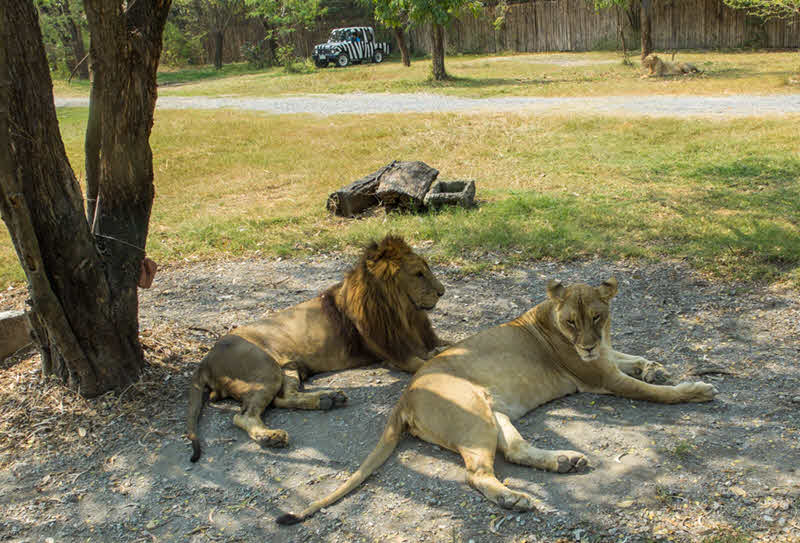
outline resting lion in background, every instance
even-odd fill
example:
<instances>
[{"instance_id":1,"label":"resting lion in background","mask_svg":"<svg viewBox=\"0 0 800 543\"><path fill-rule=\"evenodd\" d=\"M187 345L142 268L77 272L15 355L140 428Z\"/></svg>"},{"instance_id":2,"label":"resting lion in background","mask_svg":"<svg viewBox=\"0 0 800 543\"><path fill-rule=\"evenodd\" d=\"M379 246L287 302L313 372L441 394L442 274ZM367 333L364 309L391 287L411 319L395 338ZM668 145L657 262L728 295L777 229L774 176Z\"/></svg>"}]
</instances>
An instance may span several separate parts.
<instances>
[{"instance_id":1,"label":"resting lion in background","mask_svg":"<svg viewBox=\"0 0 800 543\"><path fill-rule=\"evenodd\" d=\"M400 370L416 372L435 347L448 345L435 334L426 312L434 308L445 289L435 277L424 259L418 255L399 237L388 236L379 243L373 243L366 248L360 260L345 276L342 282L331 287L318 297L279 312L267 318L235 329L219 340L198 366L191 385L187 421L189 438L193 447L192 463L199 459L201 452L197 429L207 387L211 390L210 399L234 398L242 402L242 410L232 421L262 445L285 446L289 440L284 430L271 430L262 423L261 414L270 403L278 407L324 410L347 403L343 392L299 392L302 380L313 374L364 366L383 360Z\"/></svg>"},{"instance_id":2,"label":"resting lion in background","mask_svg":"<svg viewBox=\"0 0 800 543\"><path fill-rule=\"evenodd\" d=\"M680 75L692 73L702 73L702 70L698 69L695 65L688 63L672 63L661 60L657 55L651 55L642 60L642 66L648 69L648 73L642 76L643 78L650 77L662 77L666 75Z\"/></svg>"},{"instance_id":3,"label":"resting lion in background","mask_svg":"<svg viewBox=\"0 0 800 543\"><path fill-rule=\"evenodd\" d=\"M299 514L286 514L277 519L278 524L294 524L340 499L360 484L384 462L396 447L405 431L462 455L467 471L467 482L491 501L505 508L520 510L535 510L536 499L528 494L508 489L494 474L494 458L498 448L508 461L560 473L578 471L587 465L587 458L579 452L564 450L541 450L526 442L511 422L540 405L575 392L603 393L662 403L711 401L716 391L712 385L701 382L664 386L649 384L633 377L655 375L660 366L641 357L612 350L610 334L610 301L617 293L617 281L611 278L598 287L576 284L566 287L556 280L547 285L547 299L513 321L483 331L450 347L436 356L416 373L392 413L377 445L351 477L331 494L313 503Z\"/></svg>"}]
</instances>

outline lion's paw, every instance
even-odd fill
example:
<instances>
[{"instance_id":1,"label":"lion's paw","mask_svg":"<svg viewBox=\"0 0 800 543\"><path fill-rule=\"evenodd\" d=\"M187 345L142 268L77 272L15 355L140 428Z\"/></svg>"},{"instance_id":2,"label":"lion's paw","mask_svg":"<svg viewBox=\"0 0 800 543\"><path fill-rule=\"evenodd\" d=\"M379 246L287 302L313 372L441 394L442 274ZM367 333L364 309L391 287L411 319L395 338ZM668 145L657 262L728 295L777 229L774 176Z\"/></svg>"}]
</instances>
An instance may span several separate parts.
<instances>
[{"instance_id":1,"label":"lion's paw","mask_svg":"<svg viewBox=\"0 0 800 543\"><path fill-rule=\"evenodd\" d=\"M556 472L561 473L579 472L586 468L588 464L587 458L581 453L573 451L556 451Z\"/></svg>"},{"instance_id":2,"label":"lion's paw","mask_svg":"<svg viewBox=\"0 0 800 543\"><path fill-rule=\"evenodd\" d=\"M258 442L261 447L278 448L282 448L288 446L289 438L288 433L283 430L271 430L260 438Z\"/></svg>"},{"instance_id":3,"label":"lion's paw","mask_svg":"<svg viewBox=\"0 0 800 543\"><path fill-rule=\"evenodd\" d=\"M525 493L509 490L498 497L497 504L504 508L519 511L537 511L537 500L531 496Z\"/></svg>"},{"instance_id":4,"label":"lion's paw","mask_svg":"<svg viewBox=\"0 0 800 543\"><path fill-rule=\"evenodd\" d=\"M658 363L649 361L642 369L641 374L641 380L647 383L661 385L669 383L672 377L666 368Z\"/></svg>"},{"instance_id":5,"label":"lion's paw","mask_svg":"<svg viewBox=\"0 0 800 543\"><path fill-rule=\"evenodd\" d=\"M711 401L718 392L718 391L714 385L703 382L696 382L692 383L686 382L680 384L676 387L681 396L681 400L689 402L700 402Z\"/></svg>"},{"instance_id":6,"label":"lion's paw","mask_svg":"<svg viewBox=\"0 0 800 543\"><path fill-rule=\"evenodd\" d=\"M327 410L345 405L347 403L348 399L344 392L340 391L336 391L334 392L321 394L319 401L319 410Z\"/></svg>"}]
</instances>

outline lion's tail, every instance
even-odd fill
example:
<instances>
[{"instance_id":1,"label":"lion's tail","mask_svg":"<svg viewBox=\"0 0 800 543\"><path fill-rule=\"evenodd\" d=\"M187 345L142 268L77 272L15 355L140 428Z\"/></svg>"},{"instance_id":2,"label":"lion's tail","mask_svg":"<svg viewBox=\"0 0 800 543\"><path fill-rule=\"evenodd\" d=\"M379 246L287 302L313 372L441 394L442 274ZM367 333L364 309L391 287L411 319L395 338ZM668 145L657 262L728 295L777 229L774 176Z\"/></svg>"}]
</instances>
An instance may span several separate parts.
<instances>
[{"instance_id":1,"label":"lion's tail","mask_svg":"<svg viewBox=\"0 0 800 543\"><path fill-rule=\"evenodd\" d=\"M193 452L190 462L197 462L201 455L201 448L197 432L198 425L202 409L205 399L205 392L207 381L207 368L201 363L193 377L189 397L189 404L187 416L187 434L192 443Z\"/></svg>"},{"instance_id":2,"label":"lion's tail","mask_svg":"<svg viewBox=\"0 0 800 543\"><path fill-rule=\"evenodd\" d=\"M299 514L287 513L277 518L276 523L283 525L289 525L298 523L303 521L321 509L336 502L356 488L387 460L398 444L405 428L402 418L402 402L393 409L383 433L377 445L360 466L342 485L329 495L312 503Z\"/></svg>"}]
</instances>

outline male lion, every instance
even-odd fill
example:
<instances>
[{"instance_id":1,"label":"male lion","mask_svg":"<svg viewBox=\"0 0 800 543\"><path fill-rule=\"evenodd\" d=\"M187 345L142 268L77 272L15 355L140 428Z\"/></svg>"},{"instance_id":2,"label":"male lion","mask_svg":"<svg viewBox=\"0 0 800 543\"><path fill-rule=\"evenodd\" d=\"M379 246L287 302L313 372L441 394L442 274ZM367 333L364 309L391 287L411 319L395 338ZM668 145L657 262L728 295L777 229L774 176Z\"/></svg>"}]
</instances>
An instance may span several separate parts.
<instances>
[{"instance_id":1,"label":"male lion","mask_svg":"<svg viewBox=\"0 0 800 543\"><path fill-rule=\"evenodd\" d=\"M657 77L662 77L666 75L680 75L692 73L701 73L703 72L694 65L689 63L672 63L661 60L657 55L651 55L642 60L642 66L649 70L647 74L642 76L644 78L656 76Z\"/></svg>"},{"instance_id":2,"label":"male lion","mask_svg":"<svg viewBox=\"0 0 800 543\"><path fill-rule=\"evenodd\" d=\"M318 297L279 312L265 319L237 328L219 340L201 362L193 377L188 410L188 435L193 447L192 463L199 459L201 452L197 429L206 387L211 388L211 399L232 397L242 402L242 412L234 416L233 423L263 445L284 446L289 441L285 430L269 430L261 421L261 414L271 402L278 407L325 410L346 403L344 392L322 393L299 392L301 381L312 374L365 366L381 360L407 372L415 372L435 347L449 344L437 337L426 314L444 293L444 287L433 275L425 260L419 256L399 237L388 236L379 243L369 245L357 265L347 272L343 281L331 287Z\"/></svg>"},{"instance_id":3,"label":"male lion","mask_svg":"<svg viewBox=\"0 0 800 543\"><path fill-rule=\"evenodd\" d=\"M393 451L405 430L425 440L461 454L467 468L467 481L491 501L505 508L520 510L535 510L535 499L530 495L508 489L494 475L494 459L497 448L512 462L561 473L580 470L587 465L587 458L579 452L543 450L534 447L524 440L512 423L537 406L572 393L586 391L665 403L711 400L716 392L714 386L701 382L664 386L649 384L631 377L656 372L660 366L641 357L624 354L612 349L610 338L610 301L617 293L617 280L611 278L598 287L576 284L566 287L556 280L547 285L547 299L513 321L483 331L450 347L431 360L416 373L392 413L376 447L352 476L330 495L314 502L299 514L286 514L277 519L278 524L292 524L301 521L349 493L379 467Z\"/></svg>"}]
</instances>

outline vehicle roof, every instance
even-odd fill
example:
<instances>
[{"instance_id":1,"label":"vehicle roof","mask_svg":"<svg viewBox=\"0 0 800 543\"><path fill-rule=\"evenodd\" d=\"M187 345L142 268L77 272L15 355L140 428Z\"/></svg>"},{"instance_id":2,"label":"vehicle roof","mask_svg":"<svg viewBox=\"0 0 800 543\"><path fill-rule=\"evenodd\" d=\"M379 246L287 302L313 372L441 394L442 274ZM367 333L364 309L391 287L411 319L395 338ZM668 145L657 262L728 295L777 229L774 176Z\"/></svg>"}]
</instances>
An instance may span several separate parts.
<instances>
[{"instance_id":1,"label":"vehicle roof","mask_svg":"<svg viewBox=\"0 0 800 543\"><path fill-rule=\"evenodd\" d=\"M372 29L372 27L368 26L355 26L351 27L344 27L331 29L331 31L340 30L344 30L357 29L361 30L366 29Z\"/></svg>"}]
</instances>

